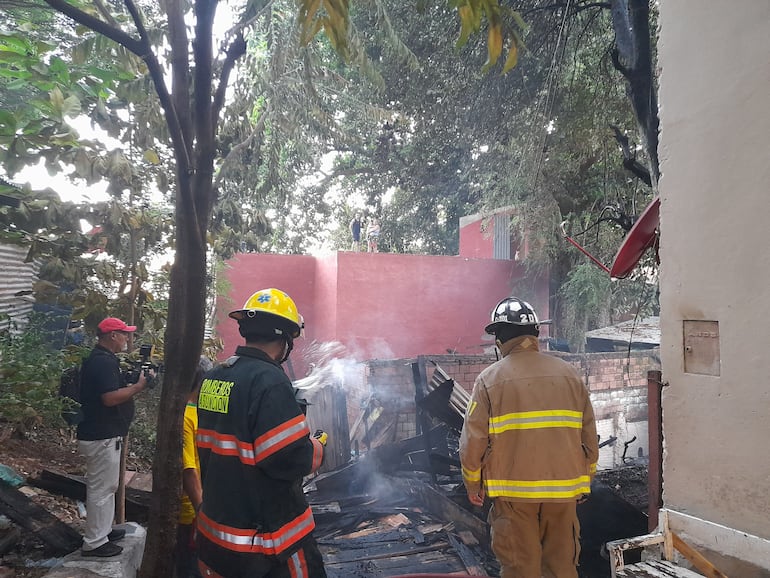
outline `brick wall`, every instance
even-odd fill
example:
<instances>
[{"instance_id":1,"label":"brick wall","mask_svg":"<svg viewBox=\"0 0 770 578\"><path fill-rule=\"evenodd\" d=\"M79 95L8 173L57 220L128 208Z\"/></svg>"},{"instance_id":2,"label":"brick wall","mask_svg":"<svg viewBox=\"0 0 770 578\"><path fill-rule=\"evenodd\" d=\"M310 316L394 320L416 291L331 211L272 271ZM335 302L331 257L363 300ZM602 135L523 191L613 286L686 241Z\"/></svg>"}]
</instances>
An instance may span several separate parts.
<instances>
[{"instance_id":1,"label":"brick wall","mask_svg":"<svg viewBox=\"0 0 770 578\"><path fill-rule=\"evenodd\" d=\"M603 448L600 453L600 467L612 467L622 463L624 449L627 457L636 457L640 451L644 456L648 456L647 429L647 371L660 369L659 349L639 351L604 353L570 354L550 352L575 366L582 376L590 391L597 422L597 430L603 441L615 436L616 442ZM378 412L379 419L370 433L369 440L385 443L413 436L417 433L414 378L412 365L418 361L413 359L373 360L366 363L366 387ZM495 361L495 355L464 356L452 355L423 356L427 380L433 376L435 362L452 378L470 392L476 377L482 370ZM356 432L351 432L354 438L362 440L365 428L360 426ZM360 420L355 408L350 408L352 421Z\"/></svg>"}]
</instances>

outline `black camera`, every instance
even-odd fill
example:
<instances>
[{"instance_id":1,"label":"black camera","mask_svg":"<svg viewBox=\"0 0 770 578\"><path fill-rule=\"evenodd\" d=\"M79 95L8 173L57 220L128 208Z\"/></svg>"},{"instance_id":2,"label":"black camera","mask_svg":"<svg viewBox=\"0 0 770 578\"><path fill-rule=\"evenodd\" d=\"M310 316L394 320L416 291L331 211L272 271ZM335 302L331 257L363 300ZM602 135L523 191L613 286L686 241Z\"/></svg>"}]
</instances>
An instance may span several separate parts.
<instances>
[{"instance_id":1,"label":"black camera","mask_svg":"<svg viewBox=\"0 0 770 578\"><path fill-rule=\"evenodd\" d=\"M146 388L152 389L156 386L158 377L163 369L162 365L153 363L151 359L153 352L153 346L149 344L142 344L139 350L139 360L128 360L129 368L124 371L124 375L125 383L130 384L136 383L143 373L146 378ZM150 376L149 371L154 371L156 376Z\"/></svg>"}]
</instances>

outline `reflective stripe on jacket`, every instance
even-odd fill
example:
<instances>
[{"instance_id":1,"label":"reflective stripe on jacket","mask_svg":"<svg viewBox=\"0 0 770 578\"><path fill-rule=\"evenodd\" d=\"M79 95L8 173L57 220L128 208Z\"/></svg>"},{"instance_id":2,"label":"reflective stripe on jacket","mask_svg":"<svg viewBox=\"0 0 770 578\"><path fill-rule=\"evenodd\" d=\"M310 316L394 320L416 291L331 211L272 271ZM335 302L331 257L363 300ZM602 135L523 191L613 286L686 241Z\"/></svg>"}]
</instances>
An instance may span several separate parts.
<instances>
[{"instance_id":1,"label":"reflective stripe on jacket","mask_svg":"<svg viewBox=\"0 0 770 578\"><path fill-rule=\"evenodd\" d=\"M246 554L279 555L291 552L314 528L314 520L302 490L302 478L319 465L323 448L311 440L308 426L295 398L291 383L279 364L258 349L238 346L236 362L217 367L205 375L198 401L198 430L196 440L200 461L204 500L198 519L198 531L209 541L226 550Z\"/></svg>"},{"instance_id":2,"label":"reflective stripe on jacket","mask_svg":"<svg viewBox=\"0 0 770 578\"><path fill-rule=\"evenodd\" d=\"M559 358L540 352L536 336L523 336L508 341L500 348L503 358L484 370L476 380L466 414L460 441L460 455L464 482L469 493L477 493L483 483L487 496L514 501L569 501L589 492L598 457L598 443L593 410L588 392L574 368Z\"/></svg>"}]
</instances>

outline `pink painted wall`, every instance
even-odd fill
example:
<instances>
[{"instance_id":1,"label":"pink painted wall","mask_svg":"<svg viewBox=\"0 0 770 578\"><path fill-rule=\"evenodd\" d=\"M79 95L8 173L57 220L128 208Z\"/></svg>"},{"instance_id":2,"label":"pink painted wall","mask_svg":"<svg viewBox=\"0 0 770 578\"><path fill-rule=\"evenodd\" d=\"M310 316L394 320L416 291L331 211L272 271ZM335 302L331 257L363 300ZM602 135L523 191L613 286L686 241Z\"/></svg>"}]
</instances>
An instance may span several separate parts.
<instances>
[{"instance_id":1,"label":"pink painted wall","mask_svg":"<svg viewBox=\"0 0 770 578\"><path fill-rule=\"evenodd\" d=\"M306 322L305 338L297 341L291 364L297 378L305 375L306 366L302 359L302 349L312 341L338 341L346 345L351 355L359 360L404 358L419 355L446 354L448 350L463 355L480 354L493 343L482 331L496 302L510 294L513 282L523 275L523 268L514 261L445 256L340 252L319 258L298 255L240 254L229 261L225 274L231 286L230 295L219 298L216 332L226 343L222 358L227 358L241 341L236 322L226 316L230 310L241 307L252 293L267 286L285 290L295 301ZM548 316L548 279L541 279L535 296L527 296L539 310L542 319Z\"/></svg>"},{"instance_id":2,"label":"pink painted wall","mask_svg":"<svg viewBox=\"0 0 770 578\"><path fill-rule=\"evenodd\" d=\"M316 319L316 309L311 305L315 302L316 260L313 256L297 255L255 254L238 254L228 261L224 273L225 278L230 284L230 294L218 296L215 331L224 342L224 349L219 358L223 360L233 354L236 346L244 342L239 333L237 322L227 317L230 311L241 308L253 293L264 288L274 287L286 291L294 300L308 327L314 327ZM296 376L302 377L303 373ZM292 355L292 359L298 356Z\"/></svg>"},{"instance_id":3,"label":"pink painted wall","mask_svg":"<svg viewBox=\"0 0 770 578\"><path fill-rule=\"evenodd\" d=\"M492 258L494 246L493 243L493 220L491 216L484 217L479 215L461 218L459 233L459 244L461 256L472 258Z\"/></svg>"}]
</instances>

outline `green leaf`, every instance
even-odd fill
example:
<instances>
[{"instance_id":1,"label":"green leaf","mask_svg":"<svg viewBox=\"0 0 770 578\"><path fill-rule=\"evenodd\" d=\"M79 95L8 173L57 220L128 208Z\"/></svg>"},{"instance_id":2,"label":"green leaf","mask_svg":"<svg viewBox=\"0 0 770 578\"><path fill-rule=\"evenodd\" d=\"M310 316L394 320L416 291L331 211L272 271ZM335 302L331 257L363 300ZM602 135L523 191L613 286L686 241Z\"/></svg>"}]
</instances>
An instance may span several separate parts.
<instances>
[{"instance_id":1,"label":"green leaf","mask_svg":"<svg viewBox=\"0 0 770 578\"><path fill-rule=\"evenodd\" d=\"M149 149L144 152L143 156L146 161L154 165L160 164L160 159L157 153L153 149Z\"/></svg>"},{"instance_id":2,"label":"green leaf","mask_svg":"<svg viewBox=\"0 0 770 578\"><path fill-rule=\"evenodd\" d=\"M8 78L20 79L25 81L24 84L27 84L25 79L29 79L33 74L27 70L21 70L13 68L0 68L0 76ZM5 86L8 87L8 85Z\"/></svg>"},{"instance_id":3,"label":"green leaf","mask_svg":"<svg viewBox=\"0 0 770 578\"><path fill-rule=\"evenodd\" d=\"M34 54L34 46L26 39L11 35L0 34L0 51L8 51L30 56Z\"/></svg>"},{"instance_id":4,"label":"green leaf","mask_svg":"<svg viewBox=\"0 0 770 578\"><path fill-rule=\"evenodd\" d=\"M63 116L68 116L73 117L78 115L81 111L81 105L80 101L77 96L71 95L62 101L62 107L61 111Z\"/></svg>"},{"instance_id":5,"label":"green leaf","mask_svg":"<svg viewBox=\"0 0 770 578\"><path fill-rule=\"evenodd\" d=\"M57 87L49 92L50 102L54 111L61 113L64 101L64 97L60 89Z\"/></svg>"},{"instance_id":6,"label":"green leaf","mask_svg":"<svg viewBox=\"0 0 770 578\"><path fill-rule=\"evenodd\" d=\"M14 135L16 132L17 124L15 115L11 112L7 110L0 109L0 134L7 135Z\"/></svg>"},{"instance_id":7,"label":"green leaf","mask_svg":"<svg viewBox=\"0 0 770 578\"><path fill-rule=\"evenodd\" d=\"M8 90L19 90L28 86L28 82L27 82L26 78L20 78L15 80L14 80L5 85Z\"/></svg>"}]
</instances>

